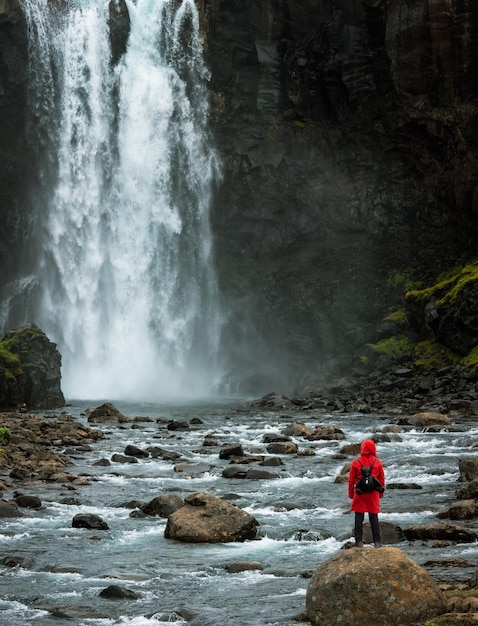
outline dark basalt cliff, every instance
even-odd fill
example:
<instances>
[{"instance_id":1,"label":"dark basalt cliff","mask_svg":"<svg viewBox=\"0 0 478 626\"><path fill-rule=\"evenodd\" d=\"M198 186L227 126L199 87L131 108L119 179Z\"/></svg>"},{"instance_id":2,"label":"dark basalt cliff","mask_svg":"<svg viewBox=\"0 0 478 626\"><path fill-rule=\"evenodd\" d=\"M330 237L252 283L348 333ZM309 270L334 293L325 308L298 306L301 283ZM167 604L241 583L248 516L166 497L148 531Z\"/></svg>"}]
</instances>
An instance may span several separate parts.
<instances>
[{"instance_id":1,"label":"dark basalt cliff","mask_svg":"<svg viewBox=\"0 0 478 626\"><path fill-rule=\"evenodd\" d=\"M258 327L257 354L247 353L254 360L263 348L273 362L288 365L291 377L298 371L328 371L332 358L352 353L361 342L375 340L374 328L396 297L389 277L413 273L416 279L431 278L463 257L476 255L478 225L476 132L477 128L478 7L470 1L439 0L423 2L364 0L234 2L226 0L210 4L208 24L208 60L212 70L214 129L224 165L224 179L215 204L214 220L221 280L238 324L231 324L231 344L241 346L240 328ZM255 324L241 324L250 312Z\"/></svg>"},{"instance_id":2,"label":"dark basalt cliff","mask_svg":"<svg viewBox=\"0 0 478 626\"><path fill-rule=\"evenodd\" d=\"M394 0L201 0L208 65L211 71L211 130L222 162L223 176L215 191L212 219L218 272L225 315L224 343L233 380L236 372L251 372L252 392L318 377L349 362L349 357L366 341L375 341L375 327L405 290L398 277L434 280L441 271L476 256L478 225L477 153L478 119L478 6L471 0ZM0 281L8 280L11 245L18 245L26 255L29 248L22 243L28 222L22 198L28 185L31 156L25 149L26 48L24 26L16 0L8 0L0 13L0 156L3 164L0 174ZM129 29L124 2L113 2L111 12L114 59L119 58Z\"/></svg>"}]
</instances>

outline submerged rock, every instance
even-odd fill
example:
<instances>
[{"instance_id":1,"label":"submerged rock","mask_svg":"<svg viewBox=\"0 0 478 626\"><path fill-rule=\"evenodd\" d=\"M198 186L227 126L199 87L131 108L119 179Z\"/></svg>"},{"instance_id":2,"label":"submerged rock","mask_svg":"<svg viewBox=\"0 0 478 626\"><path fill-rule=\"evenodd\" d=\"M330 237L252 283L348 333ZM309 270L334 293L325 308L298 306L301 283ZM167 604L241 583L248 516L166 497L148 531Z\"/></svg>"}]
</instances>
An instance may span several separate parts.
<instances>
[{"instance_id":1,"label":"submerged rock","mask_svg":"<svg viewBox=\"0 0 478 626\"><path fill-rule=\"evenodd\" d=\"M102 590L99 594L100 597L111 599L137 599L141 596L133 591L121 586L115 585L110 585L110 586Z\"/></svg>"},{"instance_id":2,"label":"submerged rock","mask_svg":"<svg viewBox=\"0 0 478 626\"><path fill-rule=\"evenodd\" d=\"M109 528L108 524L99 516L94 514L76 514L72 521L72 528L83 528L99 530L108 530Z\"/></svg>"},{"instance_id":3,"label":"submerged rock","mask_svg":"<svg viewBox=\"0 0 478 626\"><path fill-rule=\"evenodd\" d=\"M241 561L239 562L231 562L227 564L225 568L227 572L232 573L238 573L246 571L254 571L258 570L260 571L264 569L264 566L260 562L254 561Z\"/></svg>"}]
</instances>

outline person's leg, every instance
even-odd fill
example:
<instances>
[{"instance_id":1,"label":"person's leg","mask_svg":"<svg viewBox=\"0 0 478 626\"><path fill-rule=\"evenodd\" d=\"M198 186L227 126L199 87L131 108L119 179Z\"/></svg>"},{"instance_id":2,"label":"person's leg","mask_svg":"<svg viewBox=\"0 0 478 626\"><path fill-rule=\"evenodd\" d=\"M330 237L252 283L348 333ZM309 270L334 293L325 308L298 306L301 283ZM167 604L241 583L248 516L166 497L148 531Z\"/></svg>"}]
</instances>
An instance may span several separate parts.
<instances>
[{"instance_id":1,"label":"person's leg","mask_svg":"<svg viewBox=\"0 0 478 626\"><path fill-rule=\"evenodd\" d=\"M364 513L359 512L355 512L355 522L354 529L355 545L358 547L363 547L363 529Z\"/></svg>"},{"instance_id":2,"label":"person's leg","mask_svg":"<svg viewBox=\"0 0 478 626\"><path fill-rule=\"evenodd\" d=\"M380 524L378 518L378 514L374 513L369 513L369 518L371 529L373 541L376 547L381 547L381 533Z\"/></svg>"}]
</instances>

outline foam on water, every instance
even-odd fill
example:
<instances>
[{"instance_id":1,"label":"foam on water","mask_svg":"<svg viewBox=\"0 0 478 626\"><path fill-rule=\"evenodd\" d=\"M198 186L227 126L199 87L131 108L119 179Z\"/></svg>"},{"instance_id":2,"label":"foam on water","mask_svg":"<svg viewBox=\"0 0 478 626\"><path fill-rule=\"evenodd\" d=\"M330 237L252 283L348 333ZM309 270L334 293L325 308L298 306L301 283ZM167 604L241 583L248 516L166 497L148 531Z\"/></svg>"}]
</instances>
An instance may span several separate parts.
<instances>
[{"instance_id":1,"label":"foam on water","mask_svg":"<svg viewBox=\"0 0 478 626\"><path fill-rule=\"evenodd\" d=\"M304 575L338 552L351 538L353 522L346 484L334 483L336 475L352 458L335 457L343 442L317 442L316 456L281 455L285 466L267 469L278 471L282 478L270 480L223 479L221 473L230 461L218 459L221 443L237 441L240 433L246 454L254 447L264 451L263 435L279 429L280 418L243 414L234 418L241 424L230 424L228 407L222 413L196 407L181 410L176 406L170 411L149 406L147 412L177 418L201 417L202 423L183 433L169 433L161 426L156 438L147 430L109 427L107 439L92 446L92 452L74 453L76 468L91 476L90 484L78 488L75 496L84 501L84 506L47 503L40 511L28 511L25 518L2 521L5 552L33 559L33 570L3 568L0 573L5 594L27 607L36 592L61 605L84 608L85 600L96 616L108 611L109 620L83 619L74 622L87 626L166 623L174 608L181 606L194 613L200 626L268 624L287 626L304 607L304 595L309 581ZM423 488L419 490L388 489L382 501L380 519L403 528L410 524L437 523L436 513L449 505L457 488L458 457L470 455L474 435L462 434L403 431L401 441L377 444L388 482L417 481ZM165 519L130 517L131 510L119 504L132 500L148 501L159 494L176 493L182 497L201 490L229 498L259 521L257 539L240 543L210 544L185 544L164 538ZM99 452L123 451L127 442L143 447L164 437L158 445L181 453L188 463L215 466L198 478L181 476L170 462L150 458L138 464L115 464L107 468L93 466ZM141 594L140 602L110 604L98 598L99 590L110 584L122 584ZM90 512L101 516L111 527L105 532L70 528L71 520L77 512ZM357 416L333 415L323 418L340 424L347 443L357 440ZM397 546L421 561L436 557L436 548L405 542ZM450 546L441 550L442 558L466 555L477 559L478 543ZM264 569L232 575L225 570L228 562L259 561ZM222 442L203 456L199 451L205 435L218 432ZM55 565L79 570L75 575L55 574ZM41 616L38 626L66 626L46 617ZM12 626L25 626L20 608L18 615L13 614ZM62 486L52 485L47 498L55 498L55 490L65 496ZM316 541L306 541L303 534L309 530L312 537L327 537ZM300 448L308 448L310 442L296 438ZM137 415L137 406L123 413ZM361 417L367 431L368 417Z\"/></svg>"}]
</instances>

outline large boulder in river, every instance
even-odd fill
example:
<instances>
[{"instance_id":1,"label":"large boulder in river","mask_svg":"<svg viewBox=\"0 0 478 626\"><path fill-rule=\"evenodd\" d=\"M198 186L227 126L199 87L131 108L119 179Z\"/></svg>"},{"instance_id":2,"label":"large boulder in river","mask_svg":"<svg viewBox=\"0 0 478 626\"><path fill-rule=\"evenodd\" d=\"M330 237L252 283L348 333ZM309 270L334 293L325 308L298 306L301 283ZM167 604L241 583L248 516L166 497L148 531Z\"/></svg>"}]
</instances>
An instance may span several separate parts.
<instances>
[{"instance_id":1,"label":"large boulder in river","mask_svg":"<svg viewBox=\"0 0 478 626\"><path fill-rule=\"evenodd\" d=\"M472 519L478 516L478 501L474 499L468 499L464 500L460 500L452 504L442 511L437 514L437 517L441 519L464 520Z\"/></svg>"},{"instance_id":2,"label":"large boulder in river","mask_svg":"<svg viewBox=\"0 0 478 626\"><path fill-rule=\"evenodd\" d=\"M421 413L416 413L408 418L406 421L407 424L418 427L426 427L438 425L451 425L451 420L449 416L438 413L428 412L419 412Z\"/></svg>"},{"instance_id":3,"label":"large boulder in river","mask_svg":"<svg viewBox=\"0 0 478 626\"><path fill-rule=\"evenodd\" d=\"M0 498L0 518L6 518L23 517L23 513L19 509L17 505L14 501L6 501Z\"/></svg>"},{"instance_id":4,"label":"large boulder in river","mask_svg":"<svg viewBox=\"0 0 478 626\"><path fill-rule=\"evenodd\" d=\"M339 428L334 425L330 424L320 425L309 435L306 438L311 441L322 440L340 440L345 439L345 435L343 431Z\"/></svg>"},{"instance_id":5,"label":"large boulder in river","mask_svg":"<svg viewBox=\"0 0 478 626\"><path fill-rule=\"evenodd\" d=\"M440 589L427 572L397 548L369 548L357 549L353 548L339 553L321 565L313 574L306 593L306 606L307 616L311 623L320 625L372 623L376 626L409 626L445 612L446 608L446 601Z\"/></svg>"},{"instance_id":6,"label":"large boulder in river","mask_svg":"<svg viewBox=\"0 0 478 626\"><path fill-rule=\"evenodd\" d=\"M132 422L131 418L125 416L111 403L107 402L97 407L91 411L88 417L88 422L93 423L119 423Z\"/></svg>"},{"instance_id":7,"label":"large boulder in river","mask_svg":"<svg viewBox=\"0 0 478 626\"><path fill-rule=\"evenodd\" d=\"M459 466L460 474L459 481L461 482L472 481L478 479L478 456L471 458L459 459Z\"/></svg>"},{"instance_id":8,"label":"large boulder in river","mask_svg":"<svg viewBox=\"0 0 478 626\"><path fill-rule=\"evenodd\" d=\"M33 409L55 408L64 406L65 401L61 388L61 356L57 349L56 344L52 343L40 328L35 325L29 325L8 332L0 341L0 407L9 408L20 406Z\"/></svg>"},{"instance_id":9,"label":"large boulder in river","mask_svg":"<svg viewBox=\"0 0 478 626\"><path fill-rule=\"evenodd\" d=\"M478 532L473 529L467 527L446 522L437 522L439 523L411 525L403 529L404 534L407 540L412 541L416 540L421 541L449 541L455 543L470 543L478 540Z\"/></svg>"},{"instance_id":10,"label":"large boulder in river","mask_svg":"<svg viewBox=\"0 0 478 626\"><path fill-rule=\"evenodd\" d=\"M184 498L185 505L169 516L164 533L164 537L192 543L222 543L254 539L257 533L258 522L253 516L233 504L206 493L197 493Z\"/></svg>"}]
</instances>

